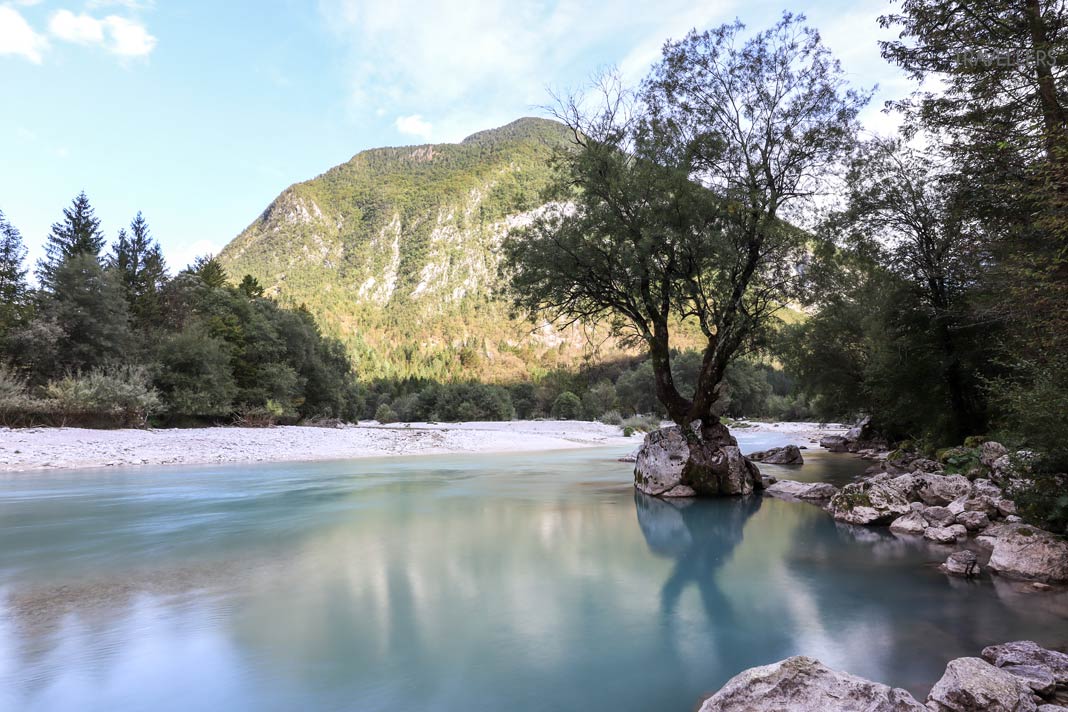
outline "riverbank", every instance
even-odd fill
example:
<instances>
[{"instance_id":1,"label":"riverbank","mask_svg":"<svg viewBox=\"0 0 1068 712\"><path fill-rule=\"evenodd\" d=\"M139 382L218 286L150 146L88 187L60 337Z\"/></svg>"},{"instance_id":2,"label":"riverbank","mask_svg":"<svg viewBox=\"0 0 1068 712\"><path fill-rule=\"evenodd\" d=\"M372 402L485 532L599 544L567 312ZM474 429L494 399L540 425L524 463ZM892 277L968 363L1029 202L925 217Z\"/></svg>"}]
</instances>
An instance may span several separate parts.
<instances>
[{"instance_id":1,"label":"riverbank","mask_svg":"<svg viewBox=\"0 0 1068 712\"><path fill-rule=\"evenodd\" d=\"M504 422L365 424L335 428L292 426L261 428L214 427L210 428L140 430L136 429L96 430L73 428L0 429L0 472L146 465L185 465L254 462L310 461L391 456L491 452L532 452L584 447L641 445L641 433L625 438L620 427L585 421L512 421ZM838 432L836 426L824 427L814 423L747 423L741 431L781 433L800 443L814 441L823 433Z\"/></svg>"}]
</instances>

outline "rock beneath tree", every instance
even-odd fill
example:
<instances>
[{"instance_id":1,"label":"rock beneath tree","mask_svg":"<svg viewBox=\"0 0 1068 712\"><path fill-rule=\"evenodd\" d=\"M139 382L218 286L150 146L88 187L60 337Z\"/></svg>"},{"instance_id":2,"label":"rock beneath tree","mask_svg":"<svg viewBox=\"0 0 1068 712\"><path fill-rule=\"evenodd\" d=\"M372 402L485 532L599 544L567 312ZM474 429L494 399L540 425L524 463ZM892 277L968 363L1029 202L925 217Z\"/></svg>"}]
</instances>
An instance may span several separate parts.
<instances>
[{"instance_id":1,"label":"rock beneath tree","mask_svg":"<svg viewBox=\"0 0 1068 712\"><path fill-rule=\"evenodd\" d=\"M800 449L795 445L788 445L783 447L770 449L766 451L760 451L752 453L748 456L750 460L767 464L790 465L800 465L804 462Z\"/></svg>"},{"instance_id":2,"label":"rock beneath tree","mask_svg":"<svg viewBox=\"0 0 1068 712\"><path fill-rule=\"evenodd\" d=\"M926 712L924 707L907 692L848 674L831 670L815 659L797 656L769 665L749 669L730 679L722 689L703 703L699 712L753 712L759 710L787 710L797 712Z\"/></svg>"},{"instance_id":3,"label":"rock beneath tree","mask_svg":"<svg viewBox=\"0 0 1068 712\"><path fill-rule=\"evenodd\" d=\"M974 552L966 550L953 552L940 567L942 571L948 574L967 578L977 576L980 572L978 562L978 558Z\"/></svg>"},{"instance_id":4,"label":"rock beneath tree","mask_svg":"<svg viewBox=\"0 0 1068 712\"><path fill-rule=\"evenodd\" d=\"M936 684L927 698L927 707L933 712L1034 712L1037 706L1033 700L1030 688L1013 675L988 663L980 658L966 657L950 661L943 676Z\"/></svg>"},{"instance_id":5,"label":"rock beneath tree","mask_svg":"<svg viewBox=\"0 0 1068 712\"><path fill-rule=\"evenodd\" d=\"M894 520L890 525L890 531L895 534L912 535L922 535L929 525L926 519L918 512L913 511L905 515Z\"/></svg>"},{"instance_id":6,"label":"rock beneath tree","mask_svg":"<svg viewBox=\"0 0 1068 712\"><path fill-rule=\"evenodd\" d=\"M692 449L678 426L663 428L647 434L636 458L634 475L636 488L643 493L663 497L715 496L745 495L764 488L759 471L741 452L725 427L717 423L708 428L702 428L700 423L695 423L696 447Z\"/></svg>"},{"instance_id":7,"label":"rock beneath tree","mask_svg":"<svg viewBox=\"0 0 1068 712\"><path fill-rule=\"evenodd\" d=\"M989 565L990 569L1007 578L1052 583L1068 581L1068 543L1048 532L1025 524L1008 524L986 530L983 535L992 534L992 550Z\"/></svg>"},{"instance_id":8,"label":"rock beneath tree","mask_svg":"<svg viewBox=\"0 0 1068 712\"><path fill-rule=\"evenodd\" d=\"M933 526L926 529L923 534L925 538L936 543L945 544L952 544L967 538L967 531L964 526L957 524L944 527L937 527Z\"/></svg>"}]
</instances>

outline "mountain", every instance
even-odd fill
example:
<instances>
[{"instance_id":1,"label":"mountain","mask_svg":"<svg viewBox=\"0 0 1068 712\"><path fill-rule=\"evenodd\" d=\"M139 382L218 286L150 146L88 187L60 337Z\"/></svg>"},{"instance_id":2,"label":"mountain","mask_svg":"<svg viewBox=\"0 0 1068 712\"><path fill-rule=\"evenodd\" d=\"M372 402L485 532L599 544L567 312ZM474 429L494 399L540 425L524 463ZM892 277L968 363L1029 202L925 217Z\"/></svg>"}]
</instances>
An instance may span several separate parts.
<instances>
[{"instance_id":1,"label":"mountain","mask_svg":"<svg viewBox=\"0 0 1068 712\"><path fill-rule=\"evenodd\" d=\"M567 129L557 122L525 117L505 126L471 135L459 143L371 149L311 180L289 187L218 256L233 278L251 274L282 304L305 305L316 317L325 332L341 339L351 350L361 377L506 380L576 363L589 354L590 335L577 327L561 334L546 325L538 328L510 317L498 280L498 245L508 231L524 226L542 205L550 178L549 157L567 138Z\"/></svg>"}]
</instances>

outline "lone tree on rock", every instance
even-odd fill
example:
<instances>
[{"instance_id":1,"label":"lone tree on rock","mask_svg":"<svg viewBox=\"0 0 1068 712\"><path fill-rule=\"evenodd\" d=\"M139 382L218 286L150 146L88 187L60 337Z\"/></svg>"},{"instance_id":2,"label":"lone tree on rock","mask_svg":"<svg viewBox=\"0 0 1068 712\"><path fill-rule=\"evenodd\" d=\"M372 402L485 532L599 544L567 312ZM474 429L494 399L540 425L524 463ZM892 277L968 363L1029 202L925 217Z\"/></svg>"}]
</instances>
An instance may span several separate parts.
<instances>
[{"instance_id":1,"label":"lone tree on rock","mask_svg":"<svg viewBox=\"0 0 1068 712\"><path fill-rule=\"evenodd\" d=\"M636 485L644 491L665 496L743 494L761 486L758 472L740 453L718 414L726 368L734 358L758 345L776 311L792 299L799 287L810 235L797 227L855 144L858 113L869 97L846 88L840 66L802 18L787 14L773 27L744 40L741 23L689 34L682 41L666 43L661 60L635 93L621 89L615 79L601 81L599 105L591 111L575 96L560 101L555 115L571 129L573 143L558 155L558 199L522 234L511 235L504 243L505 264L519 309L563 324L588 320L608 321L619 335L645 345L654 371L657 396L678 428L652 434L646 441L636 469ZM682 322L696 323L705 341L695 393L681 394L672 375L671 332ZM657 458L654 449L686 450L681 466L670 457ZM657 469L678 469L666 477Z\"/></svg>"}]
</instances>

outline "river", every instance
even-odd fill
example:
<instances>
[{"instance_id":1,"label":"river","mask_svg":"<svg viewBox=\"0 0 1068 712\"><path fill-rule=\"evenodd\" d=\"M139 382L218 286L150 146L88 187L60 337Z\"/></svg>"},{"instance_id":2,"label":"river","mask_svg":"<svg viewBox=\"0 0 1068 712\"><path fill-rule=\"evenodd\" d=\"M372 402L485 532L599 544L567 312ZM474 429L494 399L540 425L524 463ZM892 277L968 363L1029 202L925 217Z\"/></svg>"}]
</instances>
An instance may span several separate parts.
<instances>
[{"instance_id":1,"label":"river","mask_svg":"<svg viewBox=\"0 0 1068 712\"><path fill-rule=\"evenodd\" d=\"M0 477L0 710L145 710L688 710L741 669L798 654L924 695L951 657L977 654L985 644L1026 637L1053 646L1068 640L1065 596L1033 593L1003 582L950 580L936 570L949 549L896 539L886 531L841 526L816 507L763 498L671 503L635 495L618 448L543 453L420 457L277 465L145 468L13 474ZM803 468L761 468L781 476L846 481L865 465L851 456L809 452ZM778 443L773 436L739 436L746 451Z\"/></svg>"}]
</instances>

